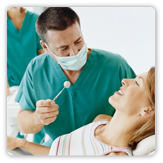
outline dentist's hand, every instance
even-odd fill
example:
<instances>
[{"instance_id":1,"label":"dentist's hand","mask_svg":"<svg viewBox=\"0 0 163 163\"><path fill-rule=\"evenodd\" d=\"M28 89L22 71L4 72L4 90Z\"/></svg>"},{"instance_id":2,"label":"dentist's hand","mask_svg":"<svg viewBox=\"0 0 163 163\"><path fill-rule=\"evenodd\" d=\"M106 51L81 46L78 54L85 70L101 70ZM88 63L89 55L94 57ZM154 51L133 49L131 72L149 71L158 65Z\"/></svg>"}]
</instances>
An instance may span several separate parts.
<instances>
[{"instance_id":1,"label":"dentist's hand","mask_svg":"<svg viewBox=\"0 0 163 163\"><path fill-rule=\"evenodd\" d=\"M59 110L59 106L55 104L55 102L49 99L47 100L41 100L37 101L36 106L36 112L38 119L38 123L44 125L48 125L56 120L57 116L59 113L58 108Z\"/></svg>"}]
</instances>

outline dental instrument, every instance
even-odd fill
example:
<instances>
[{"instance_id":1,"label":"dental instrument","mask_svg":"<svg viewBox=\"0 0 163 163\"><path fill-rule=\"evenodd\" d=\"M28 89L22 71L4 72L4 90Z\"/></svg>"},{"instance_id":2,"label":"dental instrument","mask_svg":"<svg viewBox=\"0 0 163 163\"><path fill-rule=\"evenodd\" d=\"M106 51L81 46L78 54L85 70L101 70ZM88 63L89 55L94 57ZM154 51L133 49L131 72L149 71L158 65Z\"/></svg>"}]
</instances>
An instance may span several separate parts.
<instances>
[{"instance_id":1,"label":"dental instrument","mask_svg":"<svg viewBox=\"0 0 163 163\"><path fill-rule=\"evenodd\" d=\"M69 81L65 81L64 83L64 87L57 95L53 100L54 102L58 97L61 93L62 93L65 88L69 88L71 84L70 83Z\"/></svg>"}]
</instances>

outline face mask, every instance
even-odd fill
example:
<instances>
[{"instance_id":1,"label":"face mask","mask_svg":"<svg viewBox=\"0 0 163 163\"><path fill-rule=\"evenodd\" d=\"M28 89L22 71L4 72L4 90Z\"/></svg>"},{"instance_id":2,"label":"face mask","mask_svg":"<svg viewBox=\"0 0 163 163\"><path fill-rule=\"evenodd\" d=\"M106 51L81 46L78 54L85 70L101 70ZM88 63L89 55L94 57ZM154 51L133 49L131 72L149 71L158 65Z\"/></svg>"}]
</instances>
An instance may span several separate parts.
<instances>
[{"instance_id":1,"label":"face mask","mask_svg":"<svg viewBox=\"0 0 163 163\"><path fill-rule=\"evenodd\" d=\"M58 64L60 64L63 69L74 70L78 71L79 70L84 66L86 62L88 49L85 43L84 45L80 51L79 51L77 55L73 56L63 57L59 57L54 54L49 48L47 45L46 45L53 55L54 55L58 62Z\"/></svg>"}]
</instances>

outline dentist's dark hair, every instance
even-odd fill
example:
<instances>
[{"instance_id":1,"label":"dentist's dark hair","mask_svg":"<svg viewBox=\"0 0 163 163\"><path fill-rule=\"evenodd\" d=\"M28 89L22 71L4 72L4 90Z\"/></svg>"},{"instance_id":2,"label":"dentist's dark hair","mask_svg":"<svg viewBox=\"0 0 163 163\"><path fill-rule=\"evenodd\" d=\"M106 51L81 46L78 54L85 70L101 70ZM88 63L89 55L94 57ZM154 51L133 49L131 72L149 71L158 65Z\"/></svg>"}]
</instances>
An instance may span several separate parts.
<instances>
[{"instance_id":1,"label":"dentist's dark hair","mask_svg":"<svg viewBox=\"0 0 163 163\"><path fill-rule=\"evenodd\" d=\"M36 23L35 27L38 34L43 41L48 44L48 39L46 35L47 31L50 30L56 30L61 31L66 29L71 26L76 22L80 25L80 20L77 14L71 8L67 7L49 7L43 12L41 14L38 18L36 22Z\"/></svg>"}]
</instances>

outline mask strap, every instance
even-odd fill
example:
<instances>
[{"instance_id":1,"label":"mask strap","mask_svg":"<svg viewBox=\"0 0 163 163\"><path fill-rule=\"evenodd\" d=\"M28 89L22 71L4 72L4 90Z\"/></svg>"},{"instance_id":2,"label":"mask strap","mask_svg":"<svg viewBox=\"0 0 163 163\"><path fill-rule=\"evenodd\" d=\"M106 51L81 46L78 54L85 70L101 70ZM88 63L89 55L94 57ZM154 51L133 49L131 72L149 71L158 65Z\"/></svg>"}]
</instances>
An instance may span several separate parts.
<instances>
[{"instance_id":1,"label":"mask strap","mask_svg":"<svg viewBox=\"0 0 163 163\"><path fill-rule=\"evenodd\" d=\"M59 65L59 62L56 55L53 53L46 43L45 44L50 51L55 57Z\"/></svg>"}]
</instances>

